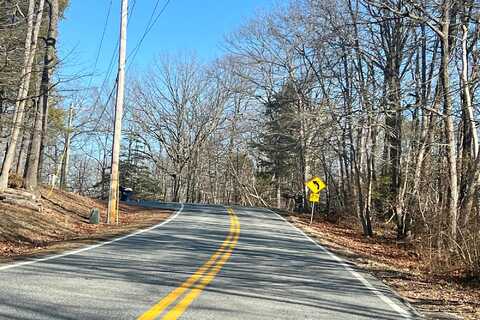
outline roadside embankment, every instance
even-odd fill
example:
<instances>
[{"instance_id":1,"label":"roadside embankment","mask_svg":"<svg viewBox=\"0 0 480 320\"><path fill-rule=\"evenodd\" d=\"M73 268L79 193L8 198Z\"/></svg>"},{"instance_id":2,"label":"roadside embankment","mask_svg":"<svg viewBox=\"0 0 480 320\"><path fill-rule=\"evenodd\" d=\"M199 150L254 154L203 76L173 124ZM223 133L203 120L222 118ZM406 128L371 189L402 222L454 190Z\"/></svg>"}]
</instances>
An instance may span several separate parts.
<instances>
[{"instance_id":1,"label":"roadside embankment","mask_svg":"<svg viewBox=\"0 0 480 320\"><path fill-rule=\"evenodd\" d=\"M100 240L106 239L161 222L169 217L172 212L166 210L140 207L132 205L120 204L120 216L118 225L109 225L105 223L105 217L107 206L106 202L63 191L42 189L41 198L37 198L35 202L29 201L0 201L0 263L22 256L43 253L48 253L71 249ZM90 211L94 208L98 208L101 214L100 225L89 224Z\"/></svg>"},{"instance_id":2,"label":"roadside embankment","mask_svg":"<svg viewBox=\"0 0 480 320\"><path fill-rule=\"evenodd\" d=\"M408 302L429 319L480 319L480 279L467 279L460 277L444 277L429 273L426 262L417 248L415 241L409 242L397 241L394 231L385 226L378 226L377 232L373 238L365 238L354 221L341 221L334 223L328 221L324 218L318 218L310 225L310 215L276 211L311 237L336 254L354 263L358 268L363 269L373 274L393 289Z\"/></svg>"}]
</instances>

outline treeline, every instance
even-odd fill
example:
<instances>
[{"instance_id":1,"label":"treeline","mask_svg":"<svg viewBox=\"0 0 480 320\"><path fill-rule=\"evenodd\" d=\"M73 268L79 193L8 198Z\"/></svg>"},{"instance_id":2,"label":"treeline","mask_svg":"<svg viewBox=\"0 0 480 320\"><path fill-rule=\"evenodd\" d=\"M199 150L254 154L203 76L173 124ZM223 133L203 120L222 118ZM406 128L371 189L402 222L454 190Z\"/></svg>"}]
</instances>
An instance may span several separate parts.
<instances>
[{"instance_id":1,"label":"treeline","mask_svg":"<svg viewBox=\"0 0 480 320\"><path fill-rule=\"evenodd\" d=\"M272 14L265 15L245 26L227 41L230 58L236 66L233 72L252 85L254 96L263 99L263 116L252 143L253 151L260 152L255 172L258 183L271 186L267 199L279 198L286 191L300 190L304 181L315 173L324 176L329 186L325 203L327 212L356 213L365 236L374 236L375 222L393 223L399 239L415 239L428 255L434 268L466 267L473 272L480 272L479 158L478 147L478 73L480 22L480 4L475 1L402 1L398 0L378 1L306 1L296 1Z\"/></svg>"},{"instance_id":2,"label":"treeline","mask_svg":"<svg viewBox=\"0 0 480 320\"><path fill-rule=\"evenodd\" d=\"M295 1L289 6L250 23L228 40L228 48L238 68L236 73L253 84L255 95L264 98L263 121L253 146L264 155L259 160L260 170L277 190L270 190L270 198L292 188L291 183L296 180L296 191L303 181L314 174L321 174L328 182L325 206L327 212L356 213L365 236L373 236L375 223L394 223L398 239L415 239L425 250L435 268L466 267L477 274L480 270L479 198L478 83L480 19L480 4L475 1L401 1L397 0L379 1Z\"/></svg>"},{"instance_id":3,"label":"treeline","mask_svg":"<svg viewBox=\"0 0 480 320\"><path fill-rule=\"evenodd\" d=\"M16 0L0 0L0 148L2 163L0 178L0 191L4 191L7 187L24 187L31 192L37 192L42 174L42 167L46 167L50 154L48 150L51 145L57 145L59 139L63 134L62 111L57 104L61 100L55 88L57 83L53 76L58 63L56 48L59 20L67 5L67 0Z\"/></svg>"},{"instance_id":4,"label":"treeline","mask_svg":"<svg viewBox=\"0 0 480 320\"><path fill-rule=\"evenodd\" d=\"M323 176L329 187L322 199L326 214L356 214L365 236L374 236L377 223L394 225L399 240L413 240L421 246L435 268L466 267L473 272L479 272L480 252L478 189L480 181L478 127L478 73L480 18L480 5L474 1L372 1L324 1L304 0L294 2L250 22L225 40L226 56L211 66L200 66L193 60L164 58L147 74L130 86L128 124L131 135L143 147L137 150L148 159L160 176L164 197L172 200L285 207L293 202L286 200L300 193L305 197L304 181L314 175Z\"/></svg>"}]
</instances>

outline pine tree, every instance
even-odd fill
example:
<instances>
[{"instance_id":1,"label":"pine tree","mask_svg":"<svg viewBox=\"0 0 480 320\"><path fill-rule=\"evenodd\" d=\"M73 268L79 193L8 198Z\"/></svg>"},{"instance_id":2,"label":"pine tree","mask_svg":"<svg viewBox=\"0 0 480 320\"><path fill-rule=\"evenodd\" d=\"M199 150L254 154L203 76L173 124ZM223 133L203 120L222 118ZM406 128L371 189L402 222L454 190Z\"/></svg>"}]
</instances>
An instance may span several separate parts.
<instances>
[{"instance_id":1,"label":"pine tree","mask_svg":"<svg viewBox=\"0 0 480 320\"><path fill-rule=\"evenodd\" d=\"M287 83L279 93L273 96L273 98L265 104L265 121L257 142L252 145L260 154L259 162L260 168L259 178L266 183L270 183L277 199L277 207L281 207L281 196L284 191L282 187L282 182L289 180L291 170L296 164L296 155L298 152L298 142L296 137L298 137L299 124L296 117L294 105L295 97L292 86Z\"/></svg>"}]
</instances>

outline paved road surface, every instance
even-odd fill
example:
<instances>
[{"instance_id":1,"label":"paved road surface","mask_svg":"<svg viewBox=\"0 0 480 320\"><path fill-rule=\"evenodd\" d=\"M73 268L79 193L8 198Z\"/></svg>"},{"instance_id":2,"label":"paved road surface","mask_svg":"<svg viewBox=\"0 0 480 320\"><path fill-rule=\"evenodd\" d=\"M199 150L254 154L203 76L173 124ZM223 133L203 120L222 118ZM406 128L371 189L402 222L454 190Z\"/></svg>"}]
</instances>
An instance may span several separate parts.
<instances>
[{"instance_id":1,"label":"paved road surface","mask_svg":"<svg viewBox=\"0 0 480 320\"><path fill-rule=\"evenodd\" d=\"M170 221L150 230L96 247L83 249L73 254L18 265L0 265L0 319L7 319L267 319L415 319L415 314L378 280L351 267L314 243L292 226L270 211L258 209L234 208L230 210L220 206L176 205L180 212ZM162 206L154 203L144 204Z\"/></svg>"}]
</instances>

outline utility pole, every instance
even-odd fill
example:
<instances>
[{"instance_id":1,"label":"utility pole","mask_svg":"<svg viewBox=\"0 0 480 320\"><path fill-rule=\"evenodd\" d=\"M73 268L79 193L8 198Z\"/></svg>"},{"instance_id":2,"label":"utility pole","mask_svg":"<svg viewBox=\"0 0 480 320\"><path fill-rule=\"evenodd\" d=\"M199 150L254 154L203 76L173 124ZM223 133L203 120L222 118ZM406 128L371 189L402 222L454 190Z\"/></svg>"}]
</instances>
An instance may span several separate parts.
<instances>
[{"instance_id":1,"label":"utility pole","mask_svg":"<svg viewBox=\"0 0 480 320\"><path fill-rule=\"evenodd\" d=\"M120 38L119 54L118 77L116 96L114 135L113 140L111 166L111 176L109 198L107 217L107 223L112 224L118 224L118 203L119 181L119 163L120 151L123 110L124 97L125 81L126 44L127 28L128 0L122 0L121 15Z\"/></svg>"}]
</instances>

